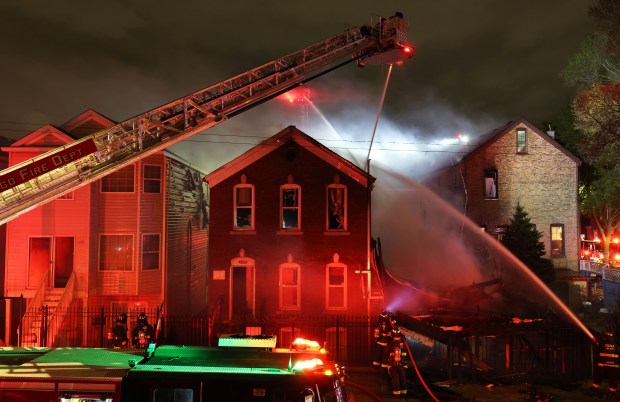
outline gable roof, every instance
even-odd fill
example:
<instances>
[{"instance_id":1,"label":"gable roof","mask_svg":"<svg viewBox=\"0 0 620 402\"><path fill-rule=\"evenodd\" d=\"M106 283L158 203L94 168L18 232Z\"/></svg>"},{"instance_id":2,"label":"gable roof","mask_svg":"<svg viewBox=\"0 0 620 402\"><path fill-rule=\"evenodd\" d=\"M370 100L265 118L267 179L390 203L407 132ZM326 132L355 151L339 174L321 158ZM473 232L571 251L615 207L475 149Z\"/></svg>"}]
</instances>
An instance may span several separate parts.
<instances>
[{"instance_id":1,"label":"gable roof","mask_svg":"<svg viewBox=\"0 0 620 402\"><path fill-rule=\"evenodd\" d=\"M70 134L77 139L96 132L102 129L110 127L116 123L92 109L88 109L60 126L62 130Z\"/></svg>"},{"instance_id":2,"label":"gable roof","mask_svg":"<svg viewBox=\"0 0 620 402\"><path fill-rule=\"evenodd\" d=\"M210 188L214 186L245 168L274 150L285 145L289 141L293 141L305 149L334 167L362 185L367 186L369 177L372 184L375 181L374 177L370 176L363 170L329 149L298 129L294 126L289 126L278 133L257 145L243 154L205 176L204 181L209 183Z\"/></svg>"},{"instance_id":3,"label":"gable roof","mask_svg":"<svg viewBox=\"0 0 620 402\"><path fill-rule=\"evenodd\" d=\"M114 125L115 123L104 116L91 109L84 112L58 127L50 124L45 125L28 134L6 147L2 147L2 151L19 151L15 148L53 148L65 145L75 140L98 131L104 128Z\"/></svg>"},{"instance_id":4,"label":"gable roof","mask_svg":"<svg viewBox=\"0 0 620 402\"><path fill-rule=\"evenodd\" d=\"M571 159L578 165L581 165L581 160L576 156L548 135L540 130L530 122L522 117L520 117L515 120L510 121L503 126L499 127L480 137L484 139L482 144L463 157L461 161L464 161L471 158L481 152L507 134L516 127L520 125L525 125L529 129L537 134L551 145L558 149Z\"/></svg>"},{"instance_id":5,"label":"gable roof","mask_svg":"<svg viewBox=\"0 0 620 402\"><path fill-rule=\"evenodd\" d=\"M64 145L74 140L72 137L58 128L50 124L46 124L11 144L9 148L26 147L56 147Z\"/></svg>"}]
</instances>

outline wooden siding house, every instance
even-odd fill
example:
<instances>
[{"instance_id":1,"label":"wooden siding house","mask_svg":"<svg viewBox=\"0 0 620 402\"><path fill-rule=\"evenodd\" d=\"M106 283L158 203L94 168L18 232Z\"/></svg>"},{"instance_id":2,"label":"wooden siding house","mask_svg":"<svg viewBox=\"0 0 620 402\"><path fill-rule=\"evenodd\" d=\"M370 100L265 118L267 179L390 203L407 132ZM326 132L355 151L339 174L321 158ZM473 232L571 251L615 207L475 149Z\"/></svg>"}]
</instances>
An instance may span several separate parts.
<instances>
[{"instance_id":1,"label":"wooden siding house","mask_svg":"<svg viewBox=\"0 0 620 402\"><path fill-rule=\"evenodd\" d=\"M262 316L368 314L373 295L367 294L366 275L369 247L369 196L374 179L363 170L328 149L295 127L290 126L205 177L210 192L209 305L219 309L223 322L232 323ZM279 333L280 339L290 339L290 334Z\"/></svg>"},{"instance_id":2,"label":"wooden siding house","mask_svg":"<svg viewBox=\"0 0 620 402\"><path fill-rule=\"evenodd\" d=\"M167 313L193 314L206 308L207 209L206 188L202 180L203 174L186 163L163 151L145 158L43 205L7 223L6 259L4 289L5 297L24 296L27 302L26 318L22 325L22 344L28 344L28 337L34 343L35 324L28 321L28 311L34 311L44 304L51 307L50 316L57 315L70 307L101 308L114 313L126 312L130 315L165 304ZM89 109L60 127L45 125L2 150L8 153L11 166L116 123ZM74 326L74 344L85 344L87 331ZM10 342L15 345L15 328L11 328ZM48 345L53 344L54 334L48 334Z\"/></svg>"},{"instance_id":3,"label":"wooden siding house","mask_svg":"<svg viewBox=\"0 0 620 402\"><path fill-rule=\"evenodd\" d=\"M551 133L545 133L523 118L519 118L483 136L481 143L457 163L430 177L425 183L445 199L451 200L457 209L463 211L471 220L492 235L500 239L514 214L517 203L523 206L537 230L543 233L541 240L545 244L546 256L552 260L556 269L577 273L579 261L580 227L578 188L578 168L581 162L578 158L556 142Z\"/></svg>"}]
</instances>

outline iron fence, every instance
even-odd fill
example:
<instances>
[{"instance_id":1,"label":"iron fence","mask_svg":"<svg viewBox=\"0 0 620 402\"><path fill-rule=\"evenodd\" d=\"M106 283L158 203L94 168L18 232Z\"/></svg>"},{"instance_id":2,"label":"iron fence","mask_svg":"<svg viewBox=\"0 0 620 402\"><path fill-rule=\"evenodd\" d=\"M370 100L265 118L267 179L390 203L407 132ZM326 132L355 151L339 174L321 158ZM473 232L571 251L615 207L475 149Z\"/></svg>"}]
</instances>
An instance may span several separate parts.
<instances>
[{"instance_id":1,"label":"iron fence","mask_svg":"<svg viewBox=\"0 0 620 402\"><path fill-rule=\"evenodd\" d=\"M424 345L410 341L414 357L420 367L438 367L449 378L456 374L454 368L492 375L517 374L538 371L550 376L554 375L575 378L585 378L591 375L592 365L592 346L590 340L573 327L551 327L531 332L505 333L493 336L466 336L464 342L448 344L437 342ZM296 337L318 340L337 362L351 366L371 366L371 353L372 333L378 317L370 316L327 315L278 315L227 322L215 322L211 317L205 316L194 317L173 315L162 318L159 342L192 346L216 346L218 336L223 334L276 335L277 347L287 348ZM121 312L100 308L89 308L71 307L62 312L64 318L61 324L50 318L58 312L41 311L33 313L39 317L27 317L32 321L42 321L41 326L29 346L110 347L106 338L107 332ZM145 311L151 324L156 328L159 315L159 308L127 311L129 336L139 313ZM49 345L44 343L45 335L51 333L56 335Z\"/></svg>"}]
</instances>

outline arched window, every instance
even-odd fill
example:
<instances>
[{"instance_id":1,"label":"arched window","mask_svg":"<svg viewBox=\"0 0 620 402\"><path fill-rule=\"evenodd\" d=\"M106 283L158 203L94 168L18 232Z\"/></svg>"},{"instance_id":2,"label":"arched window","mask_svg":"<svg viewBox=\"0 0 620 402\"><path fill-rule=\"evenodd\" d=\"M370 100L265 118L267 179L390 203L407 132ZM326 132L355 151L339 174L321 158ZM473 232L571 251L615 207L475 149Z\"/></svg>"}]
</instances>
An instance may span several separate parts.
<instances>
[{"instance_id":1,"label":"arched window","mask_svg":"<svg viewBox=\"0 0 620 402\"><path fill-rule=\"evenodd\" d=\"M289 254L287 263L280 264L279 269L279 308L282 310L299 310L300 308L301 286L301 268L299 264L293 262L292 254Z\"/></svg>"},{"instance_id":2,"label":"arched window","mask_svg":"<svg viewBox=\"0 0 620 402\"><path fill-rule=\"evenodd\" d=\"M241 175L241 184L235 185L233 189L234 208L233 226L234 230L254 230L255 220L255 215L254 211L255 207L254 186L246 183L246 175Z\"/></svg>"},{"instance_id":3,"label":"arched window","mask_svg":"<svg viewBox=\"0 0 620 402\"><path fill-rule=\"evenodd\" d=\"M280 186L280 229L285 230L301 230L301 188L298 184L293 184L293 180L292 175L289 175L287 184Z\"/></svg>"},{"instance_id":4,"label":"arched window","mask_svg":"<svg viewBox=\"0 0 620 402\"><path fill-rule=\"evenodd\" d=\"M327 215L326 219L328 231L347 231L347 187L337 183L335 184L331 184L327 186L327 198L326 203L327 207L326 209Z\"/></svg>"}]
</instances>

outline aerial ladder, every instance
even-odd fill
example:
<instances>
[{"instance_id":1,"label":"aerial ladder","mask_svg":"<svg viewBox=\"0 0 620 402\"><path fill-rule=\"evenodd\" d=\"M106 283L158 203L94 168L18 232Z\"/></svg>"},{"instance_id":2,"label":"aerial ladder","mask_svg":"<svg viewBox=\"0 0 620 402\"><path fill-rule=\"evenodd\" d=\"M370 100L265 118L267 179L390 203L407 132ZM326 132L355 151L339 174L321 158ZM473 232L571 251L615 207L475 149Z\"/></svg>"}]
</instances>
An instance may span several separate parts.
<instances>
[{"instance_id":1,"label":"aerial ladder","mask_svg":"<svg viewBox=\"0 0 620 402\"><path fill-rule=\"evenodd\" d=\"M219 83L191 94L18 164L0 172L0 224L5 223L45 203L214 126L221 122L288 91L293 88L340 67L354 61L360 66L367 64L395 64L413 56L413 47L407 43L408 23L399 12L389 18L373 17L369 24L351 28L337 35Z\"/></svg>"}]
</instances>

